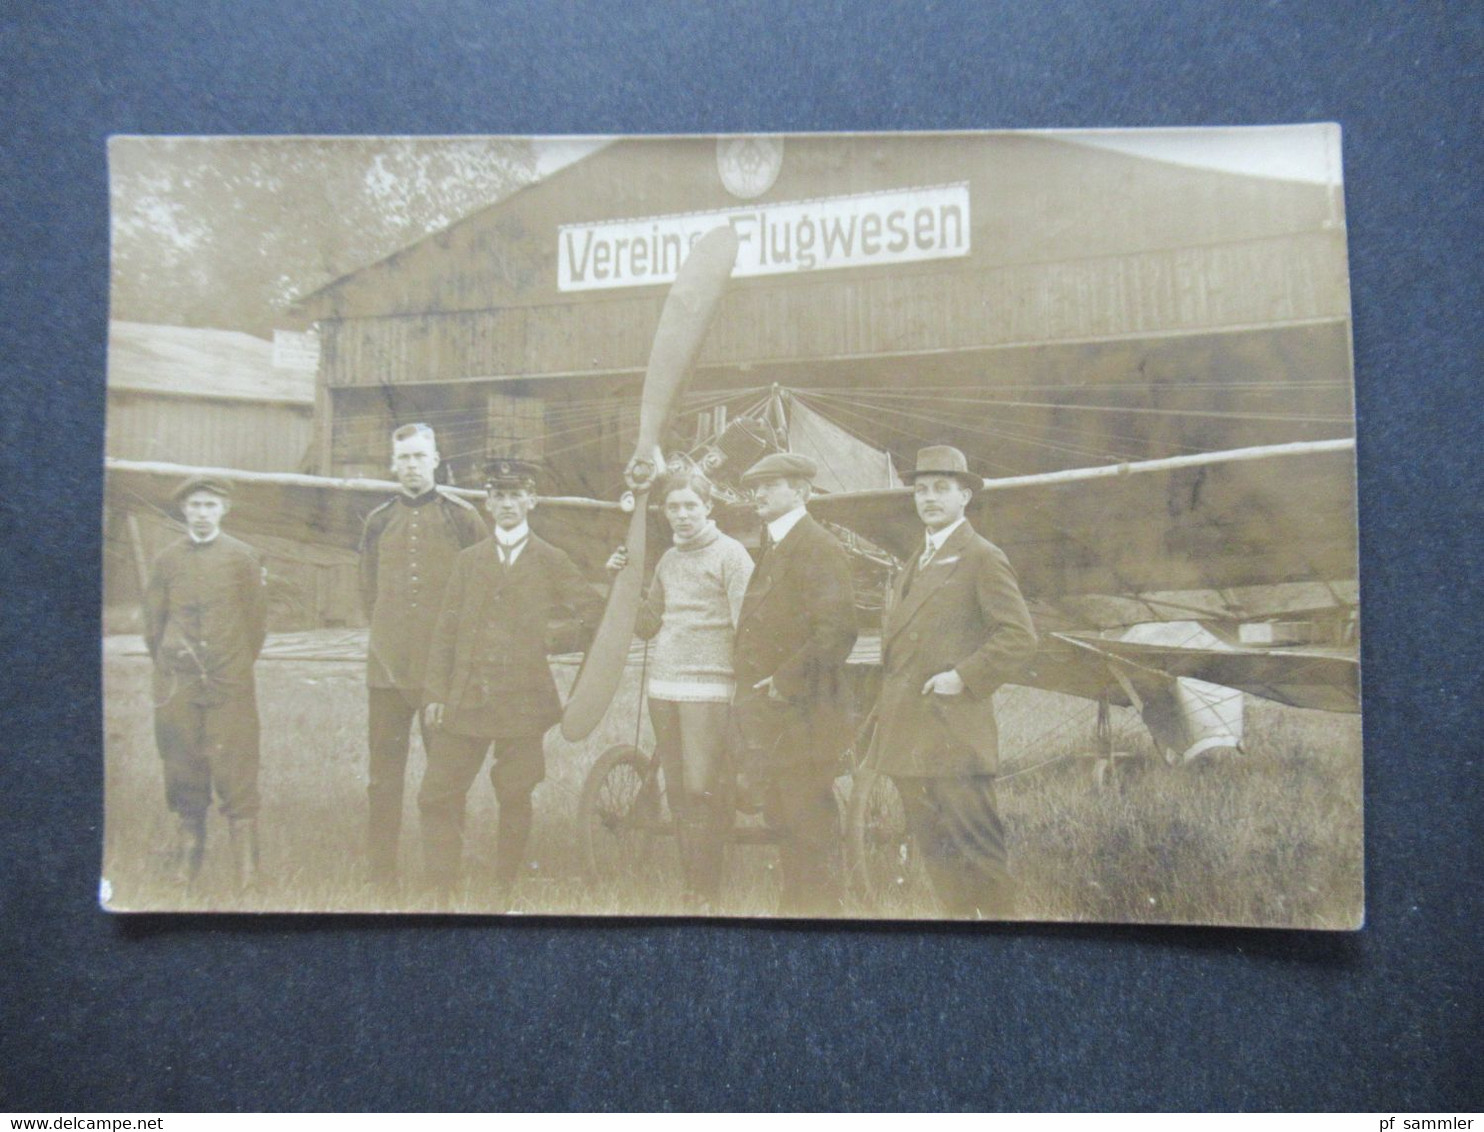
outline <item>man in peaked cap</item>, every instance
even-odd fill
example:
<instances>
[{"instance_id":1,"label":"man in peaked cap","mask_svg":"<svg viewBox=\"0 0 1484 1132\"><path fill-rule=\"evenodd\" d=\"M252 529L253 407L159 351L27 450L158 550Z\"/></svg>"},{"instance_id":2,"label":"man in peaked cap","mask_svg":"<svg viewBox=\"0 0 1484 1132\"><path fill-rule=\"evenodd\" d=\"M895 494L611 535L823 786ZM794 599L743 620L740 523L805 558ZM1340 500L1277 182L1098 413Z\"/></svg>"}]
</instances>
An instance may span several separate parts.
<instances>
[{"instance_id":1,"label":"man in peaked cap","mask_svg":"<svg viewBox=\"0 0 1484 1132\"><path fill-rule=\"evenodd\" d=\"M213 477L194 477L181 485L174 497L185 518L186 536L166 547L152 565L144 600L145 640L154 665L153 688L156 738L162 760L167 804L178 821L172 853L180 882L191 883L200 871L205 854L207 813L214 793L229 826L237 885L246 889L255 881L258 864L257 840L259 733L253 667L266 638L266 574L255 550L221 531L221 522L230 509L231 484Z\"/></svg>"},{"instance_id":2,"label":"man in peaked cap","mask_svg":"<svg viewBox=\"0 0 1484 1132\"><path fill-rule=\"evenodd\" d=\"M458 552L485 538L486 530L474 505L435 486L435 474L440 462L434 431L426 424L409 424L391 433L391 468L402 490L367 516L360 549L360 581L363 605L370 627L367 667L368 701L368 801L367 856L371 883L386 890L395 883L411 725L422 708L428 651L442 595Z\"/></svg>"},{"instance_id":3,"label":"man in peaked cap","mask_svg":"<svg viewBox=\"0 0 1484 1132\"><path fill-rule=\"evenodd\" d=\"M975 532L964 515L973 493L984 481L969 471L963 453L947 445L922 448L910 475L916 510L925 527L924 541L898 578L883 627L883 686L879 702L879 723L870 758L873 768L892 777L905 803L908 825L946 914L955 917L1004 917L1014 914L1013 893L1004 831L997 807L994 786L999 752L993 698L996 688L1019 675L1035 653L1036 634L1012 568L1001 550Z\"/></svg>"},{"instance_id":4,"label":"man in peaked cap","mask_svg":"<svg viewBox=\"0 0 1484 1132\"><path fill-rule=\"evenodd\" d=\"M531 533L526 519L536 505L534 465L511 459L495 459L487 464L487 507L496 524L493 536L458 554L443 598L430 649L425 684L428 766L419 794L426 879L437 898L447 898L460 878L466 796L492 746L495 755L490 774L499 807L496 871L497 901L504 901L520 872L532 823L532 792L544 778L543 734L560 719L561 707L547 658L552 626L559 619L575 625L575 635L585 643L596 630L604 603L564 552Z\"/></svg>"},{"instance_id":5,"label":"man in peaked cap","mask_svg":"<svg viewBox=\"0 0 1484 1132\"><path fill-rule=\"evenodd\" d=\"M785 916L837 915L840 909L834 857L838 843L838 813L833 790L838 757L851 736L843 667L857 637L850 561L844 547L805 510L817 468L813 460L793 453L777 453L764 457L741 477L753 493L757 512L764 525L764 550L749 583L739 615L734 660L737 689L733 712L740 741L743 778L762 784L765 818L779 836L782 883L779 910Z\"/></svg>"}]
</instances>

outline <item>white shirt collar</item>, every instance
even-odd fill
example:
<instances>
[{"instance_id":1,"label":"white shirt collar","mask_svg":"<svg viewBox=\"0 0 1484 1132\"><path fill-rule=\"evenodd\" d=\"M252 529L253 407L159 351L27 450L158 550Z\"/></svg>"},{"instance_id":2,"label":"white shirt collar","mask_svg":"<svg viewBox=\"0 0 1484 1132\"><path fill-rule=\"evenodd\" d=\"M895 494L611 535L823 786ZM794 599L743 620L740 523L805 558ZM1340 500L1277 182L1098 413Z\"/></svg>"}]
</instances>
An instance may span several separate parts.
<instances>
[{"instance_id":1,"label":"white shirt collar","mask_svg":"<svg viewBox=\"0 0 1484 1132\"><path fill-rule=\"evenodd\" d=\"M208 538L199 538L187 528L187 534L191 541L197 545L208 545L216 540L221 534L220 528Z\"/></svg>"},{"instance_id":2,"label":"white shirt collar","mask_svg":"<svg viewBox=\"0 0 1484 1132\"><path fill-rule=\"evenodd\" d=\"M497 526L494 530L496 540L502 545L509 547L527 538L530 532L528 522L523 521L518 527L508 531Z\"/></svg>"},{"instance_id":3,"label":"white shirt collar","mask_svg":"<svg viewBox=\"0 0 1484 1132\"><path fill-rule=\"evenodd\" d=\"M770 536L774 545L778 544L793 528L800 521L807 515L807 508L802 505L771 521L767 525Z\"/></svg>"},{"instance_id":4,"label":"white shirt collar","mask_svg":"<svg viewBox=\"0 0 1484 1132\"><path fill-rule=\"evenodd\" d=\"M962 515L957 521L936 532L926 531L926 548L924 553L929 554L935 553L958 527L964 523L965 519Z\"/></svg>"}]
</instances>

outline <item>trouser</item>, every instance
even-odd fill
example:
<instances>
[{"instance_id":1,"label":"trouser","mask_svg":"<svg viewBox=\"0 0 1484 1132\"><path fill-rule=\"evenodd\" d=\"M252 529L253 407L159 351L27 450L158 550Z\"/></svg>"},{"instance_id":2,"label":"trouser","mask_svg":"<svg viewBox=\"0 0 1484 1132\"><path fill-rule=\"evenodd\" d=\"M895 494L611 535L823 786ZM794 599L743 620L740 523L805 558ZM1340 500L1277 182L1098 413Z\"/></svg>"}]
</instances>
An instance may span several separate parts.
<instances>
[{"instance_id":1,"label":"trouser","mask_svg":"<svg viewBox=\"0 0 1484 1132\"><path fill-rule=\"evenodd\" d=\"M722 703L675 702L651 697L648 704L669 807L675 822L686 895L712 905L718 900L723 870L725 840L735 816L728 780L727 738L728 704Z\"/></svg>"},{"instance_id":2,"label":"trouser","mask_svg":"<svg viewBox=\"0 0 1484 1132\"><path fill-rule=\"evenodd\" d=\"M840 913L836 861L839 842L839 815L834 789L833 764L825 763L769 770L765 794L764 815L768 825L779 837L782 887L778 912L790 916L814 916Z\"/></svg>"},{"instance_id":3,"label":"trouser","mask_svg":"<svg viewBox=\"0 0 1484 1132\"><path fill-rule=\"evenodd\" d=\"M993 775L972 775L948 778L893 776L905 806L908 828L922 856L929 877L948 917L1007 917L1014 914L1014 885L1009 869L1006 835L996 804Z\"/></svg>"},{"instance_id":4,"label":"trouser","mask_svg":"<svg viewBox=\"0 0 1484 1132\"><path fill-rule=\"evenodd\" d=\"M368 688L368 806L367 853L372 876L385 879L396 873L398 845L403 817L406 770L413 719L418 716L420 732L421 693L392 688Z\"/></svg>"},{"instance_id":5,"label":"trouser","mask_svg":"<svg viewBox=\"0 0 1484 1132\"><path fill-rule=\"evenodd\" d=\"M487 737L473 737L431 728L426 737L428 761L418 797L426 879L432 887L449 888L458 880L462 867L462 841L467 793L493 743L495 753L490 775L499 807L496 867L497 880L504 886L513 882L521 868L532 823L532 792L544 778L544 759L541 733L493 740Z\"/></svg>"},{"instance_id":6,"label":"trouser","mask_svg":"<svg viewBox=\"0 0 1484 1132\"><path fill-rule=\"evenodd\" d=\"M217 703L196 703L188 690L179 688L155 708L155 729L158 748L162 759L167 803L171 811L196 824L203 822L215 791L222 813L229 819L250 819L258 814L259 722L254 693L250 687L242 693L228 696Z\"/></svg>"}]
</instances>

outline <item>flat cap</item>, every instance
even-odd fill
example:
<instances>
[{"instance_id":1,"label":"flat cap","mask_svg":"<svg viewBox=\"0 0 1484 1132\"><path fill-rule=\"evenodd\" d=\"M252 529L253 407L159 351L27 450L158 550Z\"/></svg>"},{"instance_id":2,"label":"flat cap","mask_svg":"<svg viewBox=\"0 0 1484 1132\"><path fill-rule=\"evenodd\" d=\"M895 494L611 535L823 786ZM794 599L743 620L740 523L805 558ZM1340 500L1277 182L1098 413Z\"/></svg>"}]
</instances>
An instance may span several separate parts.
<instances>
[{"instance_id":1,"label":"flat cap","mask_svg":"<svg viewBox=\"0 0 1484 1132\"><path fill-rule=\"evenodd\" d=\"M764 479L801 477L813 481L818 471L817 463L809 457L793 453L781 452L765 456L745 472L741 478L743 483Z\"/></svg>"},{"instance_id":2,"label":"flat cap","mask_svg":"<svg viewBox=\"0 0 1484 1132\"><path fill-rule=\"evenodd\" d=\"M485 465L485 488L512 487L523 487L534 490L536 477L540 469L538 465L528 461L506 457L490 458Z\"/></svg>"},{"instance_id":3,"label":"flat cap","mask_svg":"<svg viewBox=\"0 0 1484 1132\"><path fill-rule=\"evenodd\" d=\"M910 483L923 476L934 475L954 477L965 486L978 491L984 487L983 478L969 471L964 453L955 447L940 445L926 447L918 450L916 468L904 474L903 478Z\"/></svg>"},{"instance_id":4,"label":"flat cap","mask_svg":"<svg viewBox=\"0 0 1484 1132\"><path fill-rule=\"evenodd\" d=\"M208 475L199 475L188 478L174 492L172 498L175 503L181 504L191 495L199 491L207 491L225 499L230 499L232 495L232 486L228 480Z\"/></svg>"}]
</instances>

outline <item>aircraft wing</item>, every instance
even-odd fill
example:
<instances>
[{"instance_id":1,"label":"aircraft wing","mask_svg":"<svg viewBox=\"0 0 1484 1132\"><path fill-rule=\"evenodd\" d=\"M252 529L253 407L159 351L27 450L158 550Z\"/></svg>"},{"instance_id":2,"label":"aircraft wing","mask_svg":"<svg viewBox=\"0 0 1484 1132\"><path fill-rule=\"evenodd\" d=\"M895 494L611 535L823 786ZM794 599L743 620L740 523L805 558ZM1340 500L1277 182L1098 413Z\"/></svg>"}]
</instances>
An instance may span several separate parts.
<instances>
[{"instance_id":1,"label":"aircraft wing","mask_svg":"<svg viewBox=\"0 0 1484 1132\"><path fill-rule=\"evenodd\" d=\"M1354 440L1343 439L1250 448L990 481L971 501L969 515L977 530L1006 551L1027 597L1051 600L1089 594L1132 596L1154 591L1190 591L1355 577L1357 561ZM809 504L814 515L854 531L902 558L916 551L923 536L908 487L816 496Z\"/></svg>"},{"instance_id":2,"label":"aircraft wing","mask_svg":"<svg viewBox=\"0 0 1484 1132\"><path fill-rule=\"evenodd\" d=\"M1043 657L1049 661L1041 678L1060 691L1074 691L1068 685L1080 680L1091 684L1097 666L1090 667L1070 655L1057 657L1056 642L1110 664L1137 684L1142 674L1163 677L1187 677L1242 690L1263 698L1296 707L1353 713L1360 711L1359 658L1338 649L1299 649L1191 648L1111 640L1090 635L1053 633L1050 648L1037 658L1039 671Z\"/></svg>"},{"instance_id":3,"label":"aircraft wing","mask_svg":"<svg viewBox=\"0 0 1484 1132\"><path fill-rule=\"evenodd\" d=\"M208 475L228 481L233 487L231 515L226 525L230 532L252 543L254 536L353 552L358 548L365 516L400 490L392 481L335 478L286 473L271 473L109 459L105 461L107 504L124 512L142 511L173 519L178 518L172 499L175 489L189 476ZM536 533L567 551L588 575L601 578L603 563L623 538L628 519L617 503L565 497L542 497L530 519ZM484 492L444 487L449 492L480 506Z\"/></svg>"}]
</instances>

